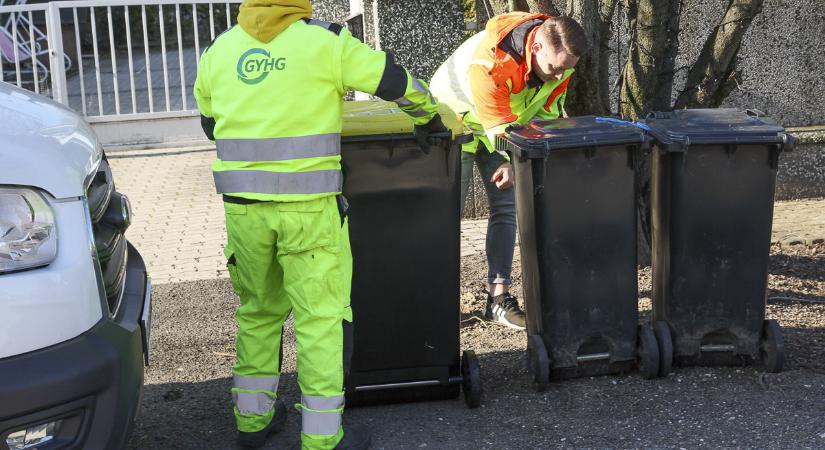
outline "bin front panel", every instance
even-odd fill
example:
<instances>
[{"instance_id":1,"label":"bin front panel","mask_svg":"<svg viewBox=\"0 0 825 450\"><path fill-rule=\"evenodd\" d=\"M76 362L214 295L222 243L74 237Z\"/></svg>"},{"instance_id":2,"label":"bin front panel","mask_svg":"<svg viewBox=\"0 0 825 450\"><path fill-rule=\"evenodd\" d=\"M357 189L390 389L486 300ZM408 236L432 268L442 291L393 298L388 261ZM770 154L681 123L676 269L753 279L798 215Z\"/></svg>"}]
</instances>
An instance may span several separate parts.
<instances>
[{"instance_id":1,"label":"bin front panel","mask_svg":"<svg viewBox=\"0 0 825 450\"><path fill-rule=\"evenodd\" d=\"M401 140L393 139L361 142L343 141L342 162L345 176L344 193L350 204L349 224L354 266L351 302L354 320L354 338L353 373L434 366L457 367L459 358L459 150L457 145L449 152L434 147L428 156L422 152L412 138ZM413 380L388 379L387 383Z\"/></svg>"},{"instance_id":2,"label":"bin front panel","mask_svg":"<svg viewBox=\"0 0 825 450\"><path fill-rule=\"evenodd\" d=\"M552 152L545 161L533 160L534 205L537 260L539 267L543 337L552 351L555 367L571 367L577 364L577 354L610 351L614 362L635 359L636 330L638 326L636 260L636 206L633 155L638 147L611 146L597 148Z\"/></svg>"},{"instance_id":3,"label":"bin front panel","mask_svg":"<svg viewBox=\"0 0 825 450\"><path fill-rule=\"evenodd\" d=\"M695 355L703 344L734 344L738 354L756 355L764 318L776 168L775 163L778 151L775 145L705 145L690 147L687 153L672 153L666 156L658 155L658 163L654 162L654 262L654 320L668 320L674 331L676 355Z\"/></svg>"}]
</instances>

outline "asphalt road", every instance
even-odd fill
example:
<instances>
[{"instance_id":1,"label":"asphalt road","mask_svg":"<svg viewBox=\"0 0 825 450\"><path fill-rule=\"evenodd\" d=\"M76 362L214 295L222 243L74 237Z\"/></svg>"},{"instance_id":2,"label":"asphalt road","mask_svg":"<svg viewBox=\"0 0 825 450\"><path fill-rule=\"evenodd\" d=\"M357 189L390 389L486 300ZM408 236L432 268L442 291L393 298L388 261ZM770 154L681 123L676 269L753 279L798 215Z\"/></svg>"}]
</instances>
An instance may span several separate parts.
<instances>
[{"instance_id":1,"label":"asphalt road","mask_svg":"<svg viewBox=\"0 0 825 450\"><path fill-rule=\"evenodd\" d=\"M476 350L481 361L484 390L483 407L470 411L460 399L454 400L348 409L344 423L365 424L373 431L374 449L509 449L576 448L825 448L825 273L825 245L774 247L770 280L768 317L778 319L784 330L787 360L783 374L765 374L756 367L689 368L678 367L665 379L645 381L637 373L553 382L545 393L534 393L524 367L525 334L478 320L484 304L479 281L484 270L483 257L475 256L462 259L462 348ZM144 396L131 442L132 449L232 449L235 435L229 390L233 353L235 297L226 279L155 286L154 365L147 370ZM280 395L289 405L299 400L295 377L294 337L290 328L287 333ZM291 409L286 430L271 440L268 449L299 449L299 413ZM650 269L640 272L640 293L649 296ZM650 310L649 298L639 300L643 316ZM520 292L519 276L516 270L515 292Z\"/></svg>"}]
</instances>

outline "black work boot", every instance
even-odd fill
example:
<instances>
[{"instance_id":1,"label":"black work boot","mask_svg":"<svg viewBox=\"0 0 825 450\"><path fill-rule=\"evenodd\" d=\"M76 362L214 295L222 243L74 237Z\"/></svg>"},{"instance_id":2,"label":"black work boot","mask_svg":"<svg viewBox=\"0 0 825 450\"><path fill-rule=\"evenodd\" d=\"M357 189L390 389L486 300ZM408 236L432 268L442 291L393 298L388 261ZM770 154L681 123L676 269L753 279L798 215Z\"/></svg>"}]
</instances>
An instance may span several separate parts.
<instances>
[{"instance_id":1,"label":"black work boot","mask_svg":"<svg viewBox=\"0 0 825 450\"><path fill-rule=\"evenodd\" d=\"M489 292L487 296L487 303L485 313L485 318L490 321L512 328L520 330L524 330L526 325L524 312L520 309L516 297L508 292L493 297Z\"/></svg>"},{"instance_id":2,"label":"black work boot","mask_svg":"<svg viewBox=\"0 0 825 450\"><path fill-rule=\"evenodd\" d=\"M274 408L275 412L272 421L262 430L255 432L238 432L237 442L241 447L248 448L259 448L266 444L269 435L279 432L284 428L286 421L287 409L283 401L277 398Z\"/></svg>"},{"instance_id":3,"label":"black work boot","mask_svg":"<svg viewBox=\"0 0 825 450\"><path fill-rule=\"evenodd\" d=\"M355 426L351 427L347 426L344 431L344 435L342 439L333 450L365 450L369 448L371 444L371 435L368 429L364 427Z\"/></svg>"}]
</instances>

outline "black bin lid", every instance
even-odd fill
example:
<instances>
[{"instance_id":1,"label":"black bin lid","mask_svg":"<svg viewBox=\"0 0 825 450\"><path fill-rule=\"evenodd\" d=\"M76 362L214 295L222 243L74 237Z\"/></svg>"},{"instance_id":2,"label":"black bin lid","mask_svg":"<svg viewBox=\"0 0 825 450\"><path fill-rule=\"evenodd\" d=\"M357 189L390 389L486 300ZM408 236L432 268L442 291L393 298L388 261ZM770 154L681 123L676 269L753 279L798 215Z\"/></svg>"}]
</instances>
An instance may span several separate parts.
<instances>
[{"instance_id":1,"label":"black bin lid","mask_svg":"<svg viewBox=\"0 0 825 450\"><path fill-rule=\"evenodd\" d=\"M496 148L509 151L520 157L535 158L544 158L551 152L561 150L586 149L591 147L634 144L640 145L645 142L645 136L642 130L630 122L625 122L610 118L598 118L594 116L580 116L551 120L533 120L525 127L511 130L509 134L497 140Z\"/></svg>"},{"instance_id":2,"label":"black bin lid","mask_svg":"<svg viewBox=\"0 0 825 450\"><path fill-rule=\"evenodd\" d=\"M752 111L744 111L732 108L720 108L718 109L688 109L662 113L653 113L644 122L649 128L649 132L662 150L669 151L684 151L691 145L738 144L786 144L789 140L783 127L760 113Z\"/></svg>"}]
</instances>

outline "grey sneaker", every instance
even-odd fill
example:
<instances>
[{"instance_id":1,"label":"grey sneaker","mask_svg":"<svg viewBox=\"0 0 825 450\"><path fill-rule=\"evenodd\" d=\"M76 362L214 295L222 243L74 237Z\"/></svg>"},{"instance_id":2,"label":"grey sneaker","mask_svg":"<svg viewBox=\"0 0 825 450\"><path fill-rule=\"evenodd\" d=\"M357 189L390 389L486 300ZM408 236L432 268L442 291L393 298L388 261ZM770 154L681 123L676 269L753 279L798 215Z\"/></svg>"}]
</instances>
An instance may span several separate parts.
<instances>
[{"instance_id":1,"label":"grey sneaker","mask_svg":"<svg viewBox=\"0 0 825 450\"><path fill-rule=\"evenodd\" d=\"M488 293L487 298L487 304L485 312L485 318L490 321L501 324L514 329L522 330L526 329L525 314L520 308L516 297L509 293L500 294L494 297Z\"/></svg>"},{"instance_id":2,"label":"grey sneaker","mask_svg":"<svg viewBox=\"0 0 825 450\"><path fill-rule=\"evenodd\" d=\"M238 432L237 442L241 447L248 448L259 448L266 444L267 439L270 435L281 431L284 427L286 422L287 410L286 406L282 401L278 399L275 404L275 412L272 420L269 425L262 430L255 432Z\"/></svg>"}]
</instances>

